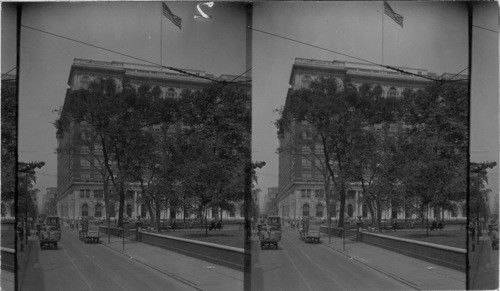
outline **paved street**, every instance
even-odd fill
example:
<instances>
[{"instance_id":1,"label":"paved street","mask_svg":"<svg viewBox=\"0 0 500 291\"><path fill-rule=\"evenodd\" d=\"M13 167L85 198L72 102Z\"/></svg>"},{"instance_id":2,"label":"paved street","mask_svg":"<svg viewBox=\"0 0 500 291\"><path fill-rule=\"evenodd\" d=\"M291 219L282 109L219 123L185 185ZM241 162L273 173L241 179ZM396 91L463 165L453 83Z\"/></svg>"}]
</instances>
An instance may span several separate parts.
<instances>
[{"instance_id":1,"label":"paved street","mask_svg":"<svg viewBox=\"0 0 500 291\"><path fill-rule=\"evenodd\" d=\"M481 244L478 248L477 246L475 253L470 251L470 258L471 270L469 279L471 288L469 289L480 290L493 290L498 288L499 282L499 255L498 250L492 250L490 238L486 235L485 235L480 238Z\"/></svg>"},{"instance_id":2,"label":"paved street","mask_svg":"<svg viewBox=\"0 0 500 291\"><path fill-rule=\"evenodd\" d=\"M258 239L255 235L254 239L252 258L254 267L252 271L252 290L381 290L407 290L412 288L357 261L353 260L342 254L322 244L307 244L299 240L297 232L293 232L287 228L284 228L278 250L268 249L260 250Z\"/></svg>"},{"instance_id":3,"label":"paved street","mask_svg":"<svg viewBox=\"0 0 500 291\"><path fill-rule=\"evenodd\" d=\"M78 239L76 232L63 228L61 241L58 249L40 249L38 241L32 242L26 270L20 279L21 283L21 290L197 290L195 288L144 264L120 253L102 244L86 244Z\"/></svg>"}]
</instances>

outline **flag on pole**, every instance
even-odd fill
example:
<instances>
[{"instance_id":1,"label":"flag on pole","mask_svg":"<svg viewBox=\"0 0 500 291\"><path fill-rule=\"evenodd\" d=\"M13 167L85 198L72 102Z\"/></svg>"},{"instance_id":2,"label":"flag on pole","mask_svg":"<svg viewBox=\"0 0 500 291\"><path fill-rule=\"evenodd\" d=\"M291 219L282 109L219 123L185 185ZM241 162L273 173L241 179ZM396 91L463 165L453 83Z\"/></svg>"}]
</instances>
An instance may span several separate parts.
<instances>
[{"instance_id":1,"label":"flag on pole","mask_svg":"<svg viewBox=\"0 0 500 291\"><path fill-rule=\"evenodd\" d=\"M402 27L403 27L403 16L394 12L390 5L385 1L384 2L384 13L392 19L398 24Z\"/></svg>"},{"instance_id":2,"label":"flag on pole","mask_svg":"<svg viewBox=\"0 0 500 291\"><path fill-rule=\"evenodd\" d=\"M173 14L166 4L163 1L162 3L163 11L163 15L167 18L175 25L181 29L181 25L182 19L179 17Z\"/></svg>"}]
</instances>

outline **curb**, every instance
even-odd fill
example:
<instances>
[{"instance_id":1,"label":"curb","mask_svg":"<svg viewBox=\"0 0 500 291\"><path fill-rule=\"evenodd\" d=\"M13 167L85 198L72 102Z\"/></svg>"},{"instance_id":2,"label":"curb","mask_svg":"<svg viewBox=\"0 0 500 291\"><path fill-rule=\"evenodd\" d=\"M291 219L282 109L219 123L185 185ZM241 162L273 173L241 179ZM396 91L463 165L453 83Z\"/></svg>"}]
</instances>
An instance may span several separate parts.
<instances>
[{"instance_id":1,"label":"curb","mask_svg":"<svg viewBox=\"0 0 500 291\"><path fill-rule=\"evenodd\" d=\"M329 248L353 260L366 266L383 274L404 284L416 290L423 290L418 287L418 286L411 282L405 279L391 273L385 271L379 268L367 263L363 260L359 259L355 256L328 246L325 242L321 242L321 244L328 248Z\"/></svg>"},{"instance_id":2,"label":"curb","mask_svg":"<svg viewBox=\"0 0 500 291\"><path fill-rule=\"evenodd\" d=\"M143 261L138 259L123 251L120 251L106 244L101 242L100 244L116 252L126 256L142 264L155 270L172 278L178 281L191 287L196 290L202 291L204 289L202 289L195 283L184 278L178 276L174 274L161 269L158 267L149 264Z\"/></svg>"}]
</instances>

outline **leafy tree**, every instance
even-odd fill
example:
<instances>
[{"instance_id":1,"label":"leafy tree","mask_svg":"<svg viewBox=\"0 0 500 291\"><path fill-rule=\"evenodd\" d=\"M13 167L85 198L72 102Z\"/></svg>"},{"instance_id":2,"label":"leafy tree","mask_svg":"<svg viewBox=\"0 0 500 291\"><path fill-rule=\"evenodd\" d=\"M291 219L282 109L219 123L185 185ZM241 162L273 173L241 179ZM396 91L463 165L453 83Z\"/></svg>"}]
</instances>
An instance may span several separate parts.
<instances>
[{"instance_id":1,"label":"leafy tree","mask_svg":"<svg viewBox=\"0 0 500 291\"><path fill-rule=\"evenodd\" d=\"M160 98L161 90L157 87L141 86L138 90L124 83L123 91L118 91L113 79L103 79L90 84L88 89L81 89L69 92L59 118L55 121L58 137L63 138L74 124L86 123L91 126L91 130L83 133L92 137L97 142L102 150L102 157L103 169L105 169L118 196L119 206L118 226L122 226L125 198L125 191L128 184L134 181L135 175L131 170L137 162L137 151L147 146L146 132L144 128L151 125L161 123L169 114L161 114L167 109L169 103ZM105 200L109 199L108 194L105 190Z\"/></svg>"},{"instance_id":2,"label":"leafy tree","mask_svg":"<svg viewBox=\"0 0 500 291\"><path fill-rule=\"evenodd\" d=\"M199 210L203 212L206 219L209 208L227 208L231 203L243 200L244 196L245 174L244 167L248 159L251 120L250 107L250 97L244 90L231 87L217 88L213 86L199 91L192 92L186 91L182 93L179 109L179 116L183 126L184 144L182 151L186 158L183 164L184 188L197 202Z\"/></svg>"},{"instance_id":3,"label":"leafy tree","mask_svg":"<svg viewBox=\"0 0 500 291\"><path fill-rule=\"evenodd\" d=\"M11 84L7 81L2 80L1 97L1 141L2 145L1 164L1 200L4 202L14 202L15 192L16 175L17 171L16 167L17 139L17 97L16 86Z\"/></svg>"},{"instance_id":4,"label":"leafy tree","mask_svg":"<svg viewBox=\"0 0 500 291\"><path fill-rule=\"evenodd\" d=\"M430 206L450 208L453 203L465 200L466 189L468 130L467 124L468 118L468 97L466 87L459 85L444 85L434 84L422 90L416 91L405 91L402 100L401 118L408 127L406 131L406 143L403 148L404 163L401 163L401 171L405 173L403 182L408 192L412 193L420 205L422 224Z\"/></svg>"}]
</instances>

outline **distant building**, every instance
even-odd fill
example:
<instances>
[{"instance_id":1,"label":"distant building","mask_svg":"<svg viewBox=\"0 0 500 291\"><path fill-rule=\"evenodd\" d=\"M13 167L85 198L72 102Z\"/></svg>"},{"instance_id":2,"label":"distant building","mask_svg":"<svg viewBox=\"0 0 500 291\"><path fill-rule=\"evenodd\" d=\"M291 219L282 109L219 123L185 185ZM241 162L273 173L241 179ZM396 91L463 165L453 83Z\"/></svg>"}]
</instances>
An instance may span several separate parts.
<instances>
[{"instance_id":1,"label":"distant building","mask_svg":"<svg viewBox=\"0 0 500 291\"><path fill-rule=\"evenodd\" d=\"M44 207L44 212L48 215L55 215L57 212L57 203L56 205L57 199L57 187L47 187L46 189L46 193Z\"/></svg>"},{"instance_id":2,"label":"distant building","mask_svg":"<svg viewBox=\"0 0 500 291\"><path fill-rule=\"evenodd\" d=\"M304 122L292 124L292 128L279 137L280 147L294 148L295 154L287 152L279 152L279 182L277 202L280 216L293 219L303 217L327 218L323 175L313 167L311 161L314 155L309 147L294 147L296 138L303 138L313 126ZM366 83L382 88L384 96L399 97L406 88L415 90L425 88L431 81L423 78L381 68L374 65L351 62L337 61L325 61L309 59L296 58L295 62L292 67L289 83L291 90L302 88L308 88L310 83L322 76L333 76L341 87L346 79L357 88ZM356 218L360 216L365 218L369 217L368 207L363 205L361 185L350 184L346 194L346 215L351 218ZM403 210L395 207L383 212L382 219L404 218ZM400 68L415 74L435 78L439 77L424 69L406 68ZM445 213L445 219L459 218L466 219L466 206L464 202L465 207L460 207L459 213ZM406 126L401 121L390 125L389 134L400 132ZM332 208L332 218L339 218L339 208L340 204L338 201ZM382 125L375 125L371 130L382 131ZM442 78L447 79L455 75L443 73ZM467 79L466 75L454 76L459 79ZM433 219L436 213L432 212L429 217Z\"/></svg>"},{"instance_id":3,"label":"distant building","mask_svg":"<svg viewBox=\"0 0 500 291\"><path fill-rule=\"evenodd\" d=\"M106 214L103 189L103 178L99 170L98 160L102 155L102 148L97 144L92 148L77 143L74 137L79 134L80 140L89 139L85 134L93 129L89 124L71 124L71 128L65 132L62 137L58 137L58 146L69 147L76 149L73 154L58 151L57 213L64 218L77 220L83 217L104 218ZM75 59L70 71L67 83L69 87L67 94L72 90L87 88L91 82L101 79L113 79L116 83L119 90L123 90L124 81L136 88L144 84L152 86L158 86L162 91L163 97L178 97L183 90L201 90L212 83L208 80L163 69L156 66L119 62L108 62L89 60ZM125 215L130 218L143 217L149 217L146 206L137 202L142 193L137 185L130 185L126 192L125 209ZM232 81L236 76L226 75L216 76L208 74L202 71L190 70L183 70L193 74L220 80ZM172 209L168 209L163 212L162 218L183 218L184 213ZM237 213L225 213L226 217L244 216L241 205L237 205ZM117 217L118 203L109 209L110 217ZM251 83L240 83L239 86L250 92ZM160 125L149 128L155 132L160 131ZM215 216L217 212L211 212L208 217ZM176 128L172 126L169 130L175 132ZM239 77L238 81L245 80L245 77Z\"/></svg>"},{"instance_id":4,"label":"distant building","mask_svg":"<svg viewBox=\"0 0 500 291\"><path fill-rule=\"evenodd\" d=\"M268 190L267 198L266 203L266 213L272 215L277 215L278 213L278 206L277 202L278 192L278 187L269 187Z\"/></svg>"}]
</instances>

